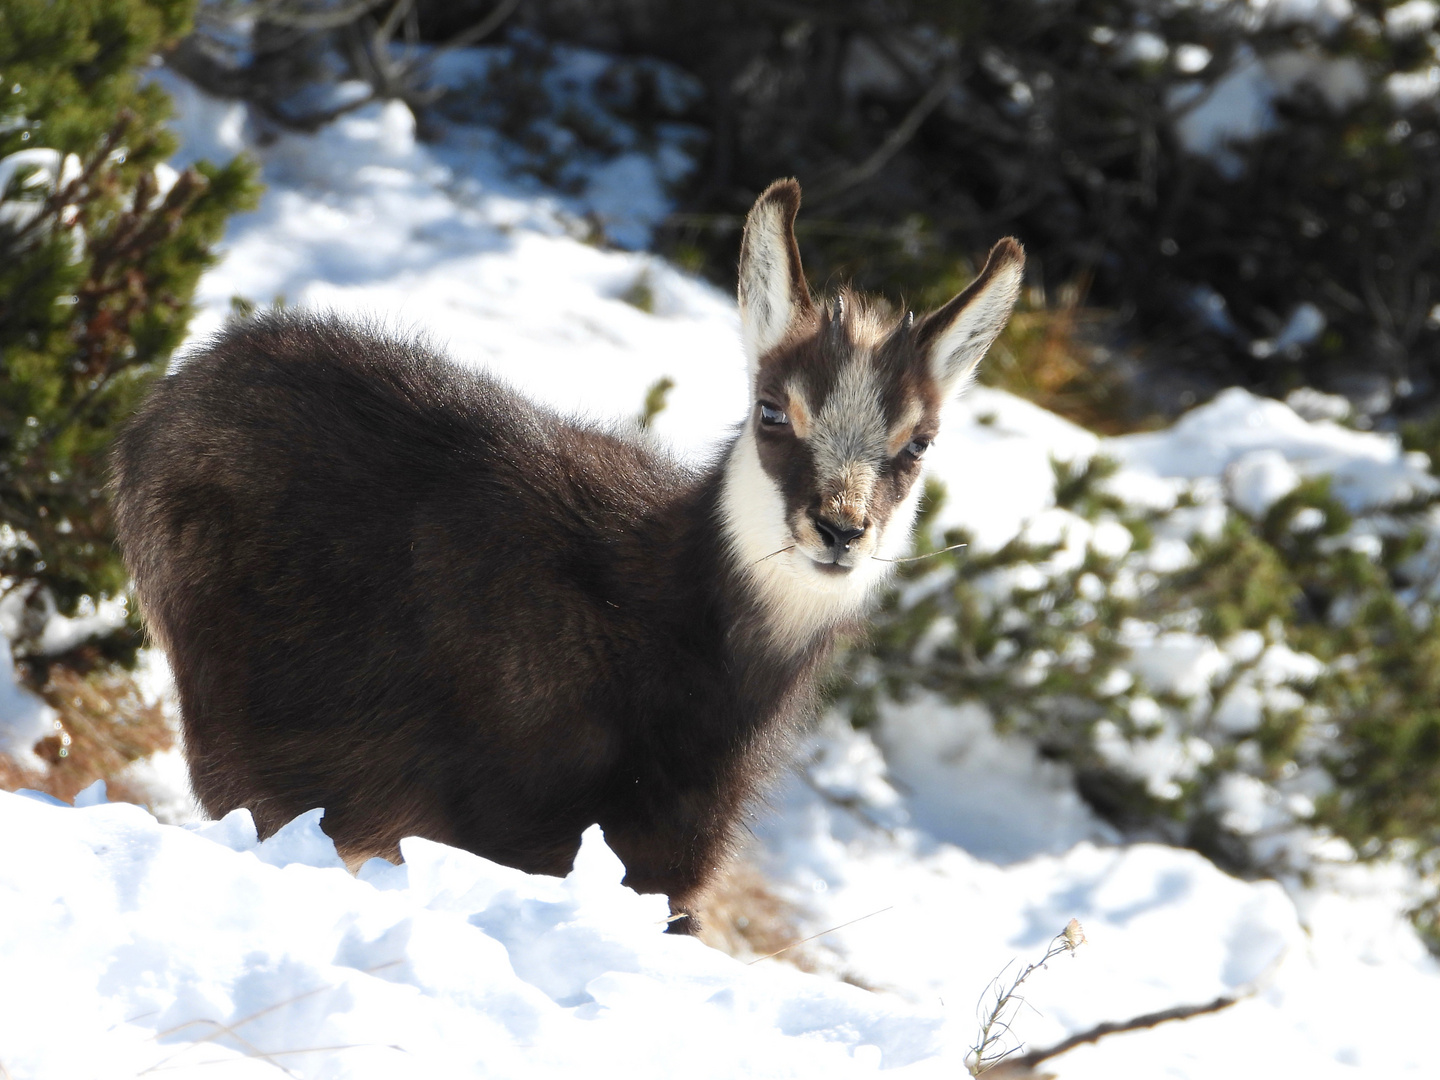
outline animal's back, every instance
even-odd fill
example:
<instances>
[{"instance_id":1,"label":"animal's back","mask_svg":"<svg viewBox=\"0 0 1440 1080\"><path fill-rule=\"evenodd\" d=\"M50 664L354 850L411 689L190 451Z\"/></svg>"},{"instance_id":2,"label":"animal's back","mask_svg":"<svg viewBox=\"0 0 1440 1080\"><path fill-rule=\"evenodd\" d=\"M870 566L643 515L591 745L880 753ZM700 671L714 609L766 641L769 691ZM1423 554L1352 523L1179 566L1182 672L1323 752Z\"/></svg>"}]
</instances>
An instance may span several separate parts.
<instances>
[{"instance_id":1,"label":"animal's back","mask_svg":"<svg viewBox=\"0 0 1440 1080\"><path fill-rule=\"evenodd\" d=\"M462 791L493 856L535 869L565 870L589 786L616 751L613 732L588 722L587 687L603 685L635 631L608 606L607 536L643 529L657 506L686 485L684 473L631 443L560 420L488 378L437 358L422 348L314 318L270 317L230 331L161 384L118 442L115 464L117 529L150 625L167 648L177 678L196 793L212 814L248 805L266 832L313 805L327 807L326 829L352 852L392 851L396 838L413 833L459 841L468 824L455 805ZM535 754L536 729L568 713L575 722L546 746L543 768L516 769L516 758Z\"/></svg>"}]
</instances>

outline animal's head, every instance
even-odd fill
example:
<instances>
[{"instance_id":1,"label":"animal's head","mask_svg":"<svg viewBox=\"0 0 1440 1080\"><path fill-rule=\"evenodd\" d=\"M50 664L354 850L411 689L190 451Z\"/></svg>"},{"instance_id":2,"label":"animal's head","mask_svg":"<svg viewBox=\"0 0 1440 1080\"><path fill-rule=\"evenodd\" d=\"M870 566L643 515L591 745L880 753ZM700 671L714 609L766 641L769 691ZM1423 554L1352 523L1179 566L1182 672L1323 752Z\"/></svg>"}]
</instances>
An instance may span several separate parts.
<instances>
[{"instance_id":1,"label":"animal's head","mask_svg":"<svg viewBox=\"0 0 1440 1080\"><path fill-rule=\"evenodd\" d=\"M739 269L739 302L752 396L750 413L728 463L723 508L727 534L737 557L750 569L779 638L797 647L819 630L854 614L907 546L922 485L919 480L926 449L938 435L945 404L958 396L1008 319L1020 288L1025 255L1013 238L996 243L981 274L952 301L922 317L885 315L847 292L820 306L811 301L792 228L800 201L800 187L793 179L772 183L753 206L744 229Z\"/></svg>"}]
</instances>

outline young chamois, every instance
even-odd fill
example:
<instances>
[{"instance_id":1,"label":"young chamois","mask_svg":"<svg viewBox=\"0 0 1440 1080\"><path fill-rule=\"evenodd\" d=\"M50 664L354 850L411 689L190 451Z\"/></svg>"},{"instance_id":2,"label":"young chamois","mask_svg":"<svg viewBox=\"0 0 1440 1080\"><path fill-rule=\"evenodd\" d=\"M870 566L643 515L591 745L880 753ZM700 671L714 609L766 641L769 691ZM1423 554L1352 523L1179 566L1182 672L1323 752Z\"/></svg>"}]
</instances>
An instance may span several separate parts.
<instances>
[{"instance_id":1,"label":"young chamois","mask_svg":"<svg viewBox=\"0 0 1440 1080\"><path fill-rule=\"evenodd\" d=\"M751 410L714 465L696 472L632 438L555 415L487 375L455 365L419 346L320 315L270 314L228 329L159 384L119 439L112 464L117 532L153 637L167 650L177 684L193 788L211 815L248 806L263 836L312 807L325 807L323 826L347 860L397 855L402 836L427 836L531 872L568 873L583 829L598 821L636 890L667 893L676 912L689 914L722 861L741 814L811 711L814 684L838 631L856 621L910 540L923 457L942 415L1006 322L1020 286L1024 254L1012 239L999 242L976 281L935 313L890 322L848 293L819 308L810 299L792 229L801 194L795 181L777 181L749 212L740 251L739 300L751 395Z\"/></svg>"}]
</instances>

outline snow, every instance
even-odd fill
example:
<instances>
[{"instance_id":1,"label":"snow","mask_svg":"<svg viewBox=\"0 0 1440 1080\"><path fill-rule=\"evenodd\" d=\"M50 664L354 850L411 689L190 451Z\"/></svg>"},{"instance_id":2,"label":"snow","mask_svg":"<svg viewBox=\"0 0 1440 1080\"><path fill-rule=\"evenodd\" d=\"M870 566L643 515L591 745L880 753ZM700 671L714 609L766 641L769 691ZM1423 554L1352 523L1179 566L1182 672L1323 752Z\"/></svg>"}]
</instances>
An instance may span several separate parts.
<instances>
[{"instance_id":1,"label":"snow","mask_svg":"<svg viewBox=\"0 0 1440 1080\"><path fill-rule=\"evenodd\" d=\"M985 707L922 696L886 709L873 731L857 732L829 717L753 827L747 858L794 908L820 973L806 976L777 958L749 965L663 931L665 901L625 890L619 864L593 829L569 878L536 878L424 840L405 841L403 867L371 862L352 878L319 828L319 808L260 844L246 812L203 824L186 793L179 750L135 766L166 823L91 789L72 807L0 793L0 966L13 993L0 1013L0 1064L12 1077L130 1075L152 1070L264 1076L280 1065L301 1076L574 1076L621 1060L630 1076L964 1076L980 993L1011 961L1032 959L1074 917L1090 943L1033 977L1017 1033L1039 1047L1096 1024L1235 993L1250 996L1215 1015L1103 1040L1045 1063L1060 1078L1435 1076L1440 970L1401 915L1413 883L1395 868L1350 865L1342 846L1312 884L1236 880L1195 853L1154 843L1125 843L1082 803L1070 772L997 726ZM232 222L220 262L201 282L195 341L222 325L233 298L319 307L426 335L461 362L482 364L558 408L613 420L636 415L648 387L664 375L676 382L653 436L695 460L709 453L746 411L744 364L732 297L648 254L587 243L589 207L513 175L494 132L453 130L440 145L420 144L404 105L368 105L312 135L253 145L244 114L162 74L178 105L182 156L254 153L270 186L258 210ZM994 551L1015 537L1058 546L1048 562L998 570L986 586L997 605L1024 574L1038 587L1094 550L1152 574L1189 564L1194 537L1218 535L1231 505L1258 516L1302 480L1325 475L1355 513L1436 489L1425 463L1388 436L1341 427L1339 413L1227 391L1162 432L1103 439L1017 398L979 386L953 407L927 461L947 490L939 526L966 528L977 551ZM1162 692L1204 694L1239 669L1215 715L1218 726L1242 734L1319 670L1316 661L1250 631L1218 643L1188 628L1126 624L1131 660L1107 675L1101 694L1128 695L1128 717L1151 738L1103 743L1163 798L1213 752ZM1079 465L1101 455L1120 465L1103 486L1133 509L1163 512L1150 549L1132 553L1128 529L1054 506L1055 462ZM1325 787L1322 776L1296 775L1282 791L1237 773L1217 790L1217 810L1242 833L1284 830ZM591 170L587 198L625 200L643 225L664 211L662 186L648 188L624 150ZM24 748L53 716L17 687L0 679L0 735ZM148 700L169 694L163 659L147 653L141 683ZM947 584L942 571L907 586L909 601ZM647 312L623 299L642 280L655 300ZM1290 3L1269 12L1334 11L1337 6ZM1361 523L1352 541L1373 540L1379 525Z\"/></svg>"},{"instance_id":2,"label":"snow","mask_svg":"<svg viewBox=\"0 0 1440 1080\"><path fill-rule=\"evenodd\" d=\"M1061 958L1027 986L1023 1037L1041 1047L1099 1022L1254 990L1254 996L1216 1016L1111 1039L1044 1063L1063 1080L1134 1075L1194 1078L1295 1076L1332 1077L1435 1074L1426 1018L1440 1002L1440 967L1379 899L1399 884L1355 867L1331 875L1331 888L1307 894L1303 923L1293 900L1274 882L1245 883L1228 877L1197 855L1153 844L1108 846L1084 838L1059 854L1049 854L1052 778L1036 772L1011 784L1003 801L1013 838L1000 860L941 843L920 827L877 824L830 798L812 769L810 783L792 781L777 800L779 811L760 831L768 874L809 907L801 931L815 932L871 912L885 911L821 940L836 943L835 966L847 976L922 1004L937 1001L968 1015L983 985L1014 957L1032 958L1071 916L1079 919L1090 942L1072 959ZM1402 1014L1379 1035L1355 1018L1373 992L1399 1003ZM993 747L985 747L961 782L996 769ZM1017 743L1005 769L1018 776L1033 751ZM937 814L919 789L901 805ZM830 738L868 739L864 733L835 732ZM959 1036L974 1037L954 1016Z\"/></svg>"},{"instance_id":3,"label":"snow","mask_svg":"<svg viewBox=\"0 0 1440 1080\"><path fill-rule=\"evenodd\" d=\"M1440 12L1440 6L1432 0L1404 0L1406 1L1387 9L1384 16L1385 28L1388 35L1397 38L1402 38L1423 33L1432 28Z\"/></svg>"},{"instance_id":4,"label":"snow","mask_svg":"<svg viewBox=\"0 0 1440 1080\"><path fill-rule=\"evenodd\" d=\"M21 687L17 681L9 638L0 633L0 753L12 758L23 768L32 770L44 767L44 761L34 754L33 747L38 741L54 732L56 724L56 712L36 696Z\"/></svg>"},{"instance_id":5,"label":"snow","mask_svg":"<svg viewBox=\"0 0 1440 1080\"><path fill-rule=\"evenodd\" d=\"M944 528L962 527L969 531L978 550L995 550L1019 534L1028 521L1053 504L1054 473L1051 461L1084 462L1099 452L1100 438L1065 420L1006 392L978 386L972 388L946 412L945 425L925 456L930 474L944 479L947 495L939 521Z\"/></svg>"},{"instance_id":6,"label":"snow","mask_svg":"<svg viewBox=\"0 0 1440 1080\"><path fill-rule=\"evenodd\" d=\"M1249 0L1248 6L1264 21L1276 25L1307 24L1322 34L1332 32L1353 15L1354 7L1350 0Z\"/></svg>"},{"instance_id":7,"label":"snow","mask_svg":"<svg viewBox=\"0 0 1440 1080\"><path fill-rule=\"evenodd\" d=\"M1228 475L1233 491L1248 511L1260 512L1288 490L1289 469L1303 477L1331 476L1333 493L1354 513L1435 492L1440 484L1427 470L1427 460L1404 452L1396 435L1352 430L1330 421L1307 422L1285 403L1258 397L1240 388L1230 388L1200 408L1192 410L1167 431L1118 437L1106 441L1104 452L1129 467L1161 478L1186 479Z\"/></svg>"},{"instance_id":8,"label":"snow","mask_svg":"<svg viewBox=\"0 0 1440 1080\"><path fill-rule=\"evenodd\" d=\"M1041 759L1030 741L997 733L987 709L973 701L954 706L931 696L888 709L877 737L883 750L882 765L887 771L876 780L896 784L907 796L895 802L902 818L938 841L959 846L977 858L1003 865L1037 853L1061 854L1085 840L1115 841L1119 837L1087 807L1077 794L1069 767ZM835 730L822 746L865 746L869 739ZM834 795L844 784L812 767L808 770L818 786ZM1017 813L1013 802L1021 791L1025 797L1024 813Z\"/></svg>"},{"instance_id":9,"label":"snow","mask_svg":"<svg viewBox=\"0 0 1440 1080\"><path fill-rule=\"evenodd\" d=\"M649 386L665 376L677 382L654 431L692 454L712 446L747 408L733 300L650 255L602 249L576 241L586 226L554 197L526 195L493 155L463 146L437 151L414 142L414 121L403 103L375 104L342 118L313 137L287 135L251 152L262 159L271 191L258 210L236 220L227 239L228 258L201 281L191 340L201 340L223 324L235 295L263 305L275 300L380 321L403 333L422 328L431 341L462 362L481 363L563 410L606 419L637 414ZM653 313L644 312L621 299L642 278L654 297ZM218 110L207 103L199 124L202 147ZM187 155L191 128L185 125L181 155Z\"/></svg>"},{"instance_id":10,"label":"snow","mask_svg":"<svg viewBox=\"0 0 1440 1080\"><path fill-rule=\"evenodd\" d=\"M1316 91L1332 109L1341 110L1365 95L1369 83L1363 66L1352 57L1331 58L1315 48L1279 50L1260 57L1244 44L1237 49L1229 70L1209 86L1197 81L1176 86L1169 104L1178 114L1174 129L1182 145L1191 153L1210 158L1226 176L1236 177L1244 166L1230 144L1248 141L1272 130L1277 123L1275 101L1304 87ZM1321 8L1322 4L1281 3L1268 5L1271 21L1300 21L1303 7ZM1313 323L1313 318L1301 316L1307 321L1294 329L1303 334ZM1286 19L1286 8L1295 17Z\"/></svg>"},{"instance_id":11,"label":"snow","mask_svg":"<svg viewBox=\"0 0 1440 1080\"><path fill-rule=\"evenodd\" d=\"M824 941L834 945L845 976L882 991L877 994L798 972L775 960L747 966L691 940L663 934L666 901L621 887L622 867L592 828L569 878L533 877L436 843L407 839L402 867L373 860L351 878L311 812L259 845L247 811L184 830L90 789L71 807L0 793L8 856L0 870L7 982L25 988L0 1015L0 1041L11 1076L122 1075L227 1062L237 1075L265 1074L276 1061L304 1076L432 1075L561 1076L623 1055L633 1075L664 1077L683 1069L704 1076L959 1075L972 1032L970 1006L985 983L1017 955L1033 954L1073 916L1082 922L1090 944L1037 977L1027 991L1026 1037L1042 1046L1102 1021L1255 990L1229 1013L1198 1026L1174 1025L1064 1057L1062 1077L1114 1075L1136 1051L1167 1062L1169 1076L1263 1075L1285 1061L1297 1076L1346 1076L1349 1063L1423 1076L1438 969L1369 896L1321 898L1308 937L1281 886L1230 879L1198 855L1153 844L1103 847L1084 839L1063 851L998 864L904 826L877 828L801 783L790 783L762 834L772 880L807 899L807 930L876 912ZM1394 1024L1378 1038L1341 1021L1383 983Z\"/></svg>"},{"instance_id":12,"label":"snow","mask_svg":"<svg viewBox=\"0 0 1440 1080\"><path fill-rule=\"evenodd\" d=\"M618 884L624 870L595 827L587 834L573 872L563 880L528 875L422 839L405 840L403 867L376 861L351 878L318 825L319 812L303 816L261 845L245 810L191 831L158 823L139 807L105 802L95 791L75 809L0 793L8 844L0 879L7 927L27 930L4 938L6 984L26 988L0 1012L0 1044L10 1076L127 1075L228 1063L231 1075L268 1075L278 1063L303 1076L573 1076L605 1061L640 1058L645 1076L852 1076L910 1064L932 1053L940 1016L847 986L806 977L784 966L748 967L692 940L663 934L668 907L664 897L637 895Z\"/></svg>"}]
</instances>

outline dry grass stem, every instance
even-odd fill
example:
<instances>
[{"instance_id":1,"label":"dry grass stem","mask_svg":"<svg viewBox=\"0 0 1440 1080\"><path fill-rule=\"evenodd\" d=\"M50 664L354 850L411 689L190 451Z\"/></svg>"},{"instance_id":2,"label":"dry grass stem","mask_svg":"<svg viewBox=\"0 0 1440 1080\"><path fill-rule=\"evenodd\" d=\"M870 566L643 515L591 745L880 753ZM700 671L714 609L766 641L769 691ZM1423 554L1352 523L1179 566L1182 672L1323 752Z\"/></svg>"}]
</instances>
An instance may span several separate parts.
<instances>
[{"instance_id":1,"label":"dry grass stem","mask_svg":"<svg viewBox=\"0 0 1440 1080\"><path fill-rule=\"evenodd\" d=\"M791 544L757 560L756 563L767 561L769 559L794 549L797 545Z\"/></svg>"},{"instance_id":2,"label":"dry grass stem","mask_svg":"<svg viewBox=\"0 0 1440 1080\"><path fill-rule=\"evenodd\" d=\"M766 959L772 958L804 944L818 939L838 930L855 924L893 909L893 904L822 931L786 945L772 952L749 961L752 965Z\"/></svg>"},{"instance_id":3,"label":"dry grass stem","mask_svg":"<svg viewBox=\"0 0 1440 1080\"><path fill-rule=\"evenodd\" d=\"M228 1035L244 1048L246 1057L262 1060L290 1076L296 1075L274 1058L306 1053L379 1046L404 1052L404 1048L393 1044L355 1044L269 1051L262 1050L240 1034L236 1029L278 1010L315 995L336 989L336 985L325 985L308 990L255 1011L227 1025L209 1018L198 1018L184 1022L154 1034L150 1039L157 1040L179 1033L188 1027L199 1025L211 1027L209 1034L192 1042L187 1043L174 1053L149 1066L138 1074L140 1076L181 1067L172 1063L183 1054ZM402 958L358 970L365 974L372 974L404 963L406 959ZM222 1063L218 1061L203 1064Z\"/></svg>"},{"instance_id":4,"label":"dry grass stem","mask_svg":"<svg viewBox=\"0 0 1440 1080\"><path fill-rule=\"evenodd\" d=\"M1222 1011L1254 996L1269 983L1289 951L1284 949L1254 981L1230 994L1222 995L1209 1002L1196 1005L1183 1005L1138 1016L1125 1021L1102 1022L1089 1029L1075 1034L1048 1048L1037 1049L1007 1061L1005 1065L1017 1068L1017 1076L1033 1075L1028 1071L1043 1062L1058 1056L1080 1045L1096 1042L1108 1035L1147 1029L1166 1023L1193 1018Z\"/></svg>"},{"instance_id":5,"label":"dry grass stem","mask_svg":"<svg viewBox=\"0 0 1440 1080\"><path fill-rule=\"evenodd\" d=\"M876 556L872 556L874 560L890 563L905 563L925 560L939 555L948 552L964 548L969 545L965 543L957 543L935 551L915 556L892 559L888 559Z\"/></svg>"},{"instance_id":6,"label":"dry grass stem","mask_svg":"<svg viewBox=\"0 0 1440 1080\"><path fill-rule=\"evenodd\" d=\"M743 857L735 860L705 898L701 908L701 941L740 960L748 960L761 955L778 953L799 937L800 912L795 904L778 894L757 866ZM786 954L786 960L799 969L813 972L820 967L805 949L795 949Z\"/></svg>"},{"instance_id":7,"label":"dry grass stem","mask_svg":"<svg viewBox=\"0 0 1440 1080\"><path fill-rule=\"evenodd\" d=\"M978 1076L1020 1050L1020 1042L1008 1049L999 1050L1001 1043L1011 1033L1013 1020L1024 1001L1017 991L1033 973L1047 965L1050 960L1064 953L1073 953L1087 940L1079 921L1072 918L1063 930L1051 940L1044 955L1039 960L1022 968L1007 985L1004 981L1005 970L991 982L986 994L993 994L993 1001L987 1009L984 995L979 1004L979 1037L966 1063L972 1076Z\"/></svg>"}]
</instances>

